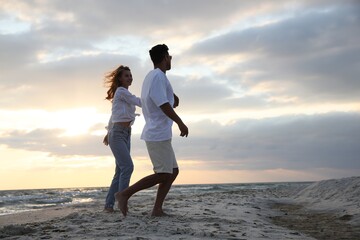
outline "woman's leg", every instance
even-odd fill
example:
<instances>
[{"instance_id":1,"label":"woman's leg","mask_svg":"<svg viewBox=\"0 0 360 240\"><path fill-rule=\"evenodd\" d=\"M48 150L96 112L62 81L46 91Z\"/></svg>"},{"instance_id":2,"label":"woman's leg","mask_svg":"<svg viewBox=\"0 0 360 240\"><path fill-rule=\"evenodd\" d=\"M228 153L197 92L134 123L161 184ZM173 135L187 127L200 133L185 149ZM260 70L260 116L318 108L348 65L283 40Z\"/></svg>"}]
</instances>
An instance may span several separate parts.
<instances>
[{"instance_id":1,"label":"woman's leg","mask_svg":"<svg viewBox=\"0 0 360 240\"><path fill-rule=\"evenodd\" d=\"M119 183L120 169L118 165L115 153L113 151L113 154L115 158L115 165L116 165L115 169L115 173L114 175L107 194L105 202L105 209L111 211L112 208L113 210L114 202L115 202L114 195L118 190L119 186ZM108 140L110 147L115 140L114 138L116 138L116 134L114 134L113 129L110 129L109 133L108 134Z\"/></svg>"},{"instance_id":2,"label":"woman's leg","mask_svg":"<svg viewBox=\"0 0 360 240\"><path fill-rule=\"evenodd\" d=\"M127 129L126 141L121 146L121 156L120 155L121 161L117 164L119 164L120 171L120 175L119 186L118 191L120 192L129 187L129 184L130 180L134 167L132 159L130 154L131 136L131 128Z\"/></svg>"},{"instance_id":3,"label":"woman's leg","mask_svg":"<svg viewBox=\"0 0 360 240\"><path fill-rule=\"evenodd\" d=\"M112 208L113 210L115 200L114 195L118 190L119 186L119 180L120 170L116 163L115 173L110 186L109 189L108 193L106 197L105 204L105 209L109 211L111 211Z\"/></svg>"},{"instance_id":4,"label":"woman's leg","mask_svg":"<svg viewBox=\"0 0 360 240\"><path fill-rule=\"evenodd\" d=\"M118 172L116 180L114 175L114 182L118 183L114 185L114 189L111 189L111 193L109 197L109 200L113 206L115 201L114 193L121 191L129 186L130 179L133 171L133 163L130 154L130 133L131 135L130 129L122 127L114 126L109 137L109 144L114 156L116 160L116 165Z\"/></svg>"}]
</instances>

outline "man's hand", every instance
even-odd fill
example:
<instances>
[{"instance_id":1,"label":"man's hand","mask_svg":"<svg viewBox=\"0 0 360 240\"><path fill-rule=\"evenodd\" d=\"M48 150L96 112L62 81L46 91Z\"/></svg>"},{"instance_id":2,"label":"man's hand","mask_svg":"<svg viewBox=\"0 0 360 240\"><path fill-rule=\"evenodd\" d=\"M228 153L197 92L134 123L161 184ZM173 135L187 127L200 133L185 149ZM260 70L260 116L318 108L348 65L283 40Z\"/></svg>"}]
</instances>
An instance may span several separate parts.
<instances>
[{"instance_id":1,"label":"man's hand","mask_svg":"<svg viewBox=\"0 0 360 240\"><path fill-rule=\"evenodd\" d=\"M103 140L103 142L107 147L109 143L108 142L108 134L106 134Z\"/></svg>"},{"instance_id":2,"label":"man's hand","mask_svg":"<svg viewBox=\"0 0 360 240\"><path fill-rule=\"evenodd\" d=\"M178 124L179 129L181 133L180 134L181 137L185 137L183 136L187 137L189 132L188 133L188 128L185 124L181 122L182 123Z\"/></svg>"},{"instance_id":3,"label":"man's hand","mask_svg":"<svg viewBox=\"0 0 360 240\"><path fill-rule=\"evenodd\" d=\"M177 95L174 94L174 103L173 108L176 108L179 104L179 97L178 99Z\"/></svg>"},{"instance_id":4,"label":"man's hand","mask_svg":"<svg viewBox=\"0 0 360 240\"><path fill-rule=\"evenodd\" d=\"M171 119L178 124L179 129L181 133L180 134L181 137L187 137L188 135L188 129L186 125L185 125L169 103L170 102L167 102L160 106L161 109L164 113L166 115Z\"/></svg>"}]
</instances>

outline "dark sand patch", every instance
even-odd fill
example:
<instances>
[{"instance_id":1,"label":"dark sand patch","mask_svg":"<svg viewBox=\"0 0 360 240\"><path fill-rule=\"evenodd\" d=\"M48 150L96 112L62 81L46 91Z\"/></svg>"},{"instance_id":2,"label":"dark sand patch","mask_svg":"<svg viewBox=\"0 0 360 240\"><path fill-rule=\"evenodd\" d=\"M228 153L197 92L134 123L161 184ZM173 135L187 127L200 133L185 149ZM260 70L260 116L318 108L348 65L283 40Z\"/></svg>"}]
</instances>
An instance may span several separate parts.
<instances>
[{"instance_id":1,"label":"dark sand patch","mask_svg":"<svg viewBox=\"0 0 360 240\"><path fill-rule=\"evenodd\" d=\"M272 217L273 222L277 225L290 229L298 231L320 240L351 240L360 239L360 227L358 224L357 226L349 224L348 221L352 219L352 216L347 214L340 216L334 213L321 211L310 210L301 205L285 203L273 203L272 208L281 212L281 215Z\"/></svg>"}]
</instances>

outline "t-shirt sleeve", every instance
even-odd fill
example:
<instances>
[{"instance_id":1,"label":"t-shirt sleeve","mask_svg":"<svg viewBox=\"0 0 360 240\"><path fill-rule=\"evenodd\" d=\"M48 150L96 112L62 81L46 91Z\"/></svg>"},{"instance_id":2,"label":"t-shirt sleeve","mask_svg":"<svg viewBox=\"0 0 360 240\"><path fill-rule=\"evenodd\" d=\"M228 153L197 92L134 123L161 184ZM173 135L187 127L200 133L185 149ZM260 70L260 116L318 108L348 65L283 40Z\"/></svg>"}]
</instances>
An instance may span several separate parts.
<instances>
[{"instance_id":1,"label":"t-shirt sleeve","mask_svg":"<svg viewBox=\"0 0 360 240\"><path fill-rule=\"evenodd\" d=\"M165 103L169 102L166 92L166 79L158 75L153 79L153 80L152 84L150 88L149 95L153 102L159 107Z\"/></svg>"}]
</instances>

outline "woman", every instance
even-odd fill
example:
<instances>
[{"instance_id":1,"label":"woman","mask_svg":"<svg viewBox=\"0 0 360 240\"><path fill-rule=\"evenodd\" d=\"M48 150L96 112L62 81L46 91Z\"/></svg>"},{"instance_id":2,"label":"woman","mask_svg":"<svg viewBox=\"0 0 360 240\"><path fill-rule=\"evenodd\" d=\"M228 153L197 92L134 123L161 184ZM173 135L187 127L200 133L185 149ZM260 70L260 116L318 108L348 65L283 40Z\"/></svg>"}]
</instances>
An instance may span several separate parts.
<instances>
[{"instance_id":1,"label":"woman","mask_svg":"<svg viewBox=\"0 0 360 240\"><path fill-rule=\"evenodd\" d=\"M132 82L133 81L130 69L126 66L120 65L118 68L106 75L105 82L110 87L107 93L106 99L112 102L112 112L108 126L108 132L103 141L105 145L110 145L111 150L115 158L116 167L114 176L109 189L106 199L104 211L109 212L114 212L114 207L115 199L114 194L123 190L129 186L129 182L133 171L133 163L130 155L131 135L131 126L133 123L137 114L135 114L135 106L141 107L141 102L139 98L130 93L128 89Z\"/></svg>"}]
</instances>

